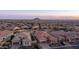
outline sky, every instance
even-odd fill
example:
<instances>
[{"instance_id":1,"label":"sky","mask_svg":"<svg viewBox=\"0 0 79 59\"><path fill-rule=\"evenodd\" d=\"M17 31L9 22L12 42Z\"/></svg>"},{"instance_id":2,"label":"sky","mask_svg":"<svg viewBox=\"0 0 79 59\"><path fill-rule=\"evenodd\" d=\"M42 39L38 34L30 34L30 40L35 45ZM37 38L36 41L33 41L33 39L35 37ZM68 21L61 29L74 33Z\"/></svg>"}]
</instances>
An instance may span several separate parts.
<instances>
[{"instance_id":1,"label":"sky","mask_svg":"<svg viewBox=\"0 0 79 59\"><path fill-rule=\"evenodd\" d=\"M32 19L37 17L43 19L79 19L79 11L77 10L0 10L0 19Z\"/></svg>"}]
</instances>

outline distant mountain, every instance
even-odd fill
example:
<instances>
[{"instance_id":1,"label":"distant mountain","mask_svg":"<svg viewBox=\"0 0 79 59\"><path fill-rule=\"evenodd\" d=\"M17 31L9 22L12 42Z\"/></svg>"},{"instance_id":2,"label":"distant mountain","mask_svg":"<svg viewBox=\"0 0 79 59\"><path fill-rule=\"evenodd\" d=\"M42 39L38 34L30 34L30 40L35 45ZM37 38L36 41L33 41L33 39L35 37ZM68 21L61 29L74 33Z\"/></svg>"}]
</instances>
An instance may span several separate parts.
<instances>
[{"instance_id":1,"label":"distant mountain","mask_svg":"<svg viewBox=\"0 0 79 59\"><path fill-rule=\"evenodd\" d=\"M38 16L30 15L0 15L0 19L32 19L39 18L41 21L41 19L54 20L56 19L61 20L61 19L66 20L71 19L72 20L77 19L78 21L79 17L77 16L43 16L39 15L41 16L36 15Z\"/></svg>"}]
</instances>

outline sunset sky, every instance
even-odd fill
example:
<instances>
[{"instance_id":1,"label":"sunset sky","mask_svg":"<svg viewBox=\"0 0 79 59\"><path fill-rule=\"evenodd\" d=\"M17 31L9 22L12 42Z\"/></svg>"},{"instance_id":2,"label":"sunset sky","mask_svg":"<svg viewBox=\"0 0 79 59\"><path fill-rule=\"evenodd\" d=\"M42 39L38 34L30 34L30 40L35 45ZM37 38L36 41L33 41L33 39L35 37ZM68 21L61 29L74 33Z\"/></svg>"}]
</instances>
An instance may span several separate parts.
<instances>
[{"instance_id":1,"label":"sunset sky","mask_svg":"<svg viewBox=\"0 0 79 59\"><path fill-rule=\"evenodd\" d=\"M42 19L79 19L79 11L77 10L74 11L70 10L0 10L0 19L32 19L36 17L38 17Z\"/></svg>"}]
</instances>

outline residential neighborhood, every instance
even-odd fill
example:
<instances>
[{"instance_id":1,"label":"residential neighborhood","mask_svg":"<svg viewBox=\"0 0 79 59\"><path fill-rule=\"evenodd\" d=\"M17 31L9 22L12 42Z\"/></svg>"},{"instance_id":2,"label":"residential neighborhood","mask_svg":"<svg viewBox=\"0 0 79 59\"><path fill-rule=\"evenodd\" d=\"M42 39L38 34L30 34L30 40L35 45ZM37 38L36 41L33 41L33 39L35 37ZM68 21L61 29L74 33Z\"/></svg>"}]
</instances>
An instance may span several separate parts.
<instances>
[{"instance_id":1,"label":"residential neighborhood","mask_svg":"<svg viewBox=\"0 0 79 59\"><path fill-rule=\"evenodd\" d=\"M3 49L51 49L66 48L79 48L78 45L79 47L79 28L78 24L66 24L66 22L64 23L57 22L56 24L55 22L53 23L54 22L51 23L45 20L41 20L38 18L33 19L35 20L17 20L19 21L15 20L11 20L13 21L7 20L8 21L4 20L0 20L0 48Z\"/></svg>"}]
</instances>

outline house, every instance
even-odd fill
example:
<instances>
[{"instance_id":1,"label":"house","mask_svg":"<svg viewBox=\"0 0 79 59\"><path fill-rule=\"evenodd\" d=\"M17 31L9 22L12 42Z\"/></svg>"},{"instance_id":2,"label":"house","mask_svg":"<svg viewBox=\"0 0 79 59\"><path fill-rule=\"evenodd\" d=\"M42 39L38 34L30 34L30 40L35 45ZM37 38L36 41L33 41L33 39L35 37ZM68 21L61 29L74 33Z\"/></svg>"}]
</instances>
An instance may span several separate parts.
<instances>
[{"instance_id":1,"label":"house","mask_svg":"<svg viewBox=\"0 0 79 59\"><path fill-rule=\"evenodd\" d=\"M39 42L40 43L44 42L57 43L57 39L46 32L44 31L37 31L35 35L36 35L36 37Z\"/></svg>"},{"instance_id":2,"label":"house","mask_svg":"<svg viewBox=\"0 0 79 59\"><path fill-rule=\"evenodd\" d=\"M12 45L14 46L15 44L15 47L17 43L18 47L17 45L18 48L22 46L26 47L31 46L32 41L31 40L30 32L22 32L14 34L15 36L12 41ZM22 42L22 43L21 44L21 42Z\"/></svg>"}]
</instances>

